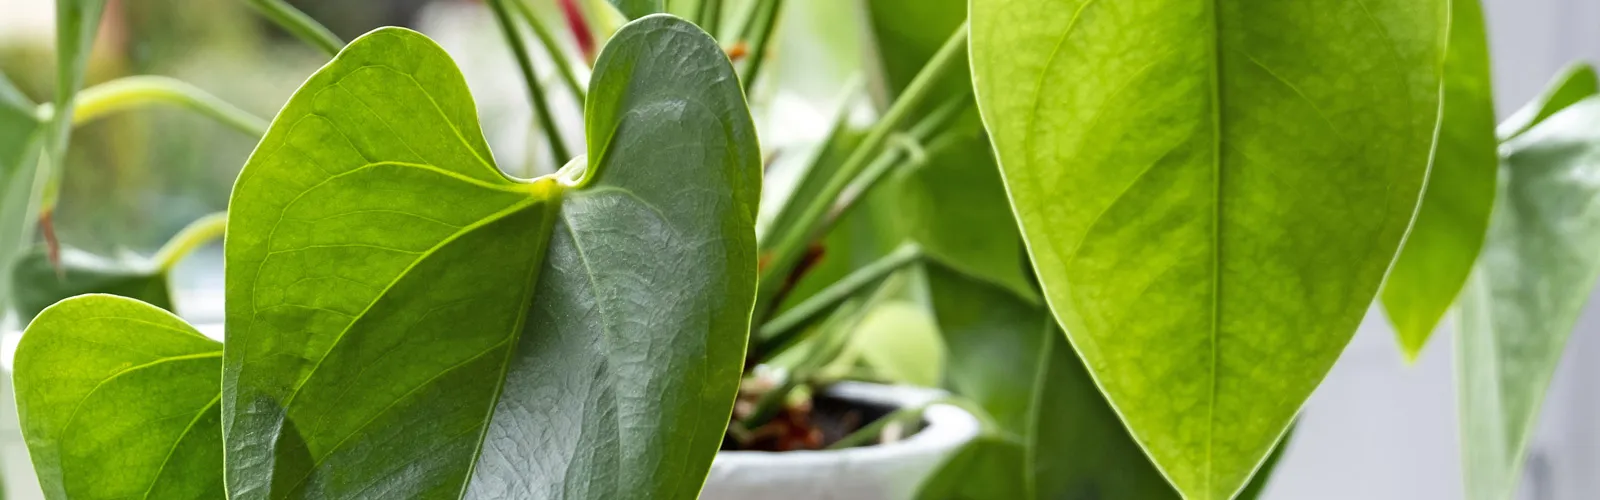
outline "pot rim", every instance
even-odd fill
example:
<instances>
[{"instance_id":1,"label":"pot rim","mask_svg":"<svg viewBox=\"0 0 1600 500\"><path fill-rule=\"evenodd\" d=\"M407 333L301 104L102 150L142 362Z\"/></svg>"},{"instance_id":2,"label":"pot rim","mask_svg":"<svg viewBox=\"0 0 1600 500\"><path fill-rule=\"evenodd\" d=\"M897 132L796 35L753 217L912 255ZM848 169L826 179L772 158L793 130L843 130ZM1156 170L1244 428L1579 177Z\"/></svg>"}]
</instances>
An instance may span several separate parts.
<instances>
[{"instance_id":1,"label":"pot rim","mask_svg":"<svg viewBox=\"0 0 1600 500\"><path fill-rule=\"evenodd\" d=\"M719 451L713 465L741 467L781 464L785 467L803 467L809 464L894 461L901 457L945 453L963 445L979 436L980 426L978 419L966 410L947 404L931 404L923 412L924 428L904 439L890 443L831 450L800 450L779 452L763 451ZM927 404L948 395L945 391L913 386L880 384L861 382L839 382L829 386L825 392L832 397L852 401L884 405L899 409Z\"/></svg>"}]
</instances>

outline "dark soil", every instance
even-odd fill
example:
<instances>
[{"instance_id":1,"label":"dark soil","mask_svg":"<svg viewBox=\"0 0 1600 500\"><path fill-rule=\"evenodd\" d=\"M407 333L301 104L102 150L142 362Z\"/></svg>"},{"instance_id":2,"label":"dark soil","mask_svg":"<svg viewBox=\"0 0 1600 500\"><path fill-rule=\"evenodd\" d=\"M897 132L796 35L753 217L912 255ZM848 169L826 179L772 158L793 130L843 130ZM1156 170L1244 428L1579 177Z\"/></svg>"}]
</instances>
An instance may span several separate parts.
<instances>
[{"instance_id":1,"label":"dark soil","mask_svg":"<svg viewBox=\"0 0 1600 500\"><path fill-rule=\"evenodd\" d=\"M721 450L774 451L816 450L822 449L894 411L895 407L844 400L820 392L802 404L787 406L765 425L745 432L730 431L723 440ZM736 405L735 418L740 417L739 407L747 402L741 397L740 404ZM876 440L869 444L878 444Z\"/></svg>"}]
</instances>

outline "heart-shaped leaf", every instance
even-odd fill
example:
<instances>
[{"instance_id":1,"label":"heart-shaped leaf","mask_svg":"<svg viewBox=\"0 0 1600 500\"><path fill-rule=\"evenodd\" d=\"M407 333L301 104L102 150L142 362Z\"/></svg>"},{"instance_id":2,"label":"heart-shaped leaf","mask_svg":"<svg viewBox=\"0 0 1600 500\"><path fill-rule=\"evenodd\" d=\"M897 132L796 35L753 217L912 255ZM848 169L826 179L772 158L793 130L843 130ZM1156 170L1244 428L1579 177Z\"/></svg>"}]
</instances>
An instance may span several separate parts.
<instances>
[{"instance_id":1,"label":"heart-shaped leaf","mask_svg":"<svg viewBox=\"0 0 1600 500\"><path fill-rule=\"evenodd\" d=\"M1403 353L1410 360L1416 359L1441 318L1449 310L1471 270L1482 244L1494 200L1496 176L1499 163L1488 46L1482 10L1478 0L1453 0L1449 53L1446 61L1441 126L1425 194L1413 226L1380 294L1385 311L1395 330Z\"/></svg>"},{"instance_id":2,"label":"heart-shaped leaf","mask_svg":"<svg viewBox=\"0 0 1600 500\"><path fill-rule=\"evenodd\" d=\"M1550 116L1501 146L1506 155L1500 194L1478 264L1462 294L1458 309L1457 375L1463 437L1462 452L1469 500L1502 500L1511 498L1546 390L1581 311L1600 276L1600 146L1600 97L1590 97Z\"/></svg>"},{"instance_id":3,"label":"heart-shaped leaf","mask_svg":"<svg viewBox=\"0 0 1600 500\"><path fill-rule=\"evenodd\" d=\"M227 244L228 342L224 357L223 418L230 494L235 498L418 496L615 498L626 494L685 499L697 494L726 425L739 377L754 291L754 215L761 168L754 134L735 75L712 39L682 19L651 15L620 30L596 64L586 109L590 156L549 177L526 181L507 179L494 167L462 76L444 52L420 34L396 28L380 29L351 43L292 97L244 169L233 195Z\"/></svg>"},{"instance_id":4,"label":"heart-shaped leaf","mask_svg":"<svg viewBox=\"0 0 1600 500\"><path fill-rule=\"evenodd\" d=\"M1447 0L1103 2L1088 0L972 0L970 45L975 88L1027 246L1050 307L1132 434L1182 494L1191 499L1230 499L1244 486L1343 350L1374 297L1417 208L1437 122L1448 10Z\"/></svg>"},{"instance_id":5,"label":"heart-shaped leaf","mask_svg":"<svg viewBox=\"0 0 1600 500\"><path fill-rule=\"evenodd\" d=\"M45 310L27 328L16 350L14 382L21 425L38 478L47 498L76 500L126 498L224 498L219 404L222 344L205 337L174 315L136 300L108 295L86 295L69 299Z\"/></svg>"}]
</instances>

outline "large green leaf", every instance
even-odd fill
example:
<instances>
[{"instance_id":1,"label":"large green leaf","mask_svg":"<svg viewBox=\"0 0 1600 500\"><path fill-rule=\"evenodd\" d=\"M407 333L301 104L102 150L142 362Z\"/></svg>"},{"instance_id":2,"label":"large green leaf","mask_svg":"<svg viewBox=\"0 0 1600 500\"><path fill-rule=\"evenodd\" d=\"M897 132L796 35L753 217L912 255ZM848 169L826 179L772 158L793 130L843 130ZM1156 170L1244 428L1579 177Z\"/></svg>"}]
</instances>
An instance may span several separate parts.
<instances>
[{"instance_id":1,"label":"large green leaf","mask_svg":"<svg viewBox=\"0 0 1600 500\"><path fill-rule=\"evenodd\" d=\"M1031 256L1050 307L1137 440L1184 496L1196 499L1231 499L1267 455L1348 342L1376 293L1418 205L1437 121L1448 9L1445 0L1096 2L1089 0L971 0L971 53L976 92Z\"/></svg>"},{"instance_id":2,"label":"large green leaf","mask_svg":"<svg viewBox=\"0 0 1600 500\"><path fill-rule=\"evenodd\" d=\"M232 197L227 253L228 341L223 364L223 420L232 498L320 497L614 498L632 494L683 499L696 495L725 429L739 378L754 291L755 257L753 222L761 167L750 119L729 62L710 38L680 18L652 16L630 23L609 43L596 66L586 110L590 155L552 176L524 182L505 178L492 162L463 79L444 51L420 34L397 28L380 29L352 43L293 96L244 169Z\"/></svg>"},{"instance_id":3,"label":"large green leaf","mask_svg":"<svg viewBox=\"0 0 1600 500\"><path fill-rule=\"evenodd\" d=\"M48 499L112 499L223 498L223 459L219 407L222 347L171 314L135 300L107 295L85 295L61 302L40 314L25 332L16 351L14 382L20 420L38 478Z\"/></svg>"},{"instance_id":4,"label":"large green leaf","mask_svg":"<svg viewBox=\"0 0 1600 500\"><path fill-rule=\"evenodd\" d=\"M1457 362L1464 467L1468 496L1472 500L1504 500L1512 494L1544 395L1568 339L1600 273L1600 147L1600 97L1591 97L1555 114L1501 147L1506 156L1500 195L1482 254L1458 304L1459 332Z\"/></svg>"},{"instance_id":5,"label":"large green leaf","mask_svg":"<svg viewBox=\"0 0 1600 500\"><path fill-rule=\"evenodd\" d=\"M12 285L15 312L24 320L33 318L47 307L63 299L87 293L101 293L136 299L159 308L171 311L172 305L167 272L147 261L131 258L111 259L70 248L62 249L60 266L53 264L45 247L36 246L19 258L12 270Z\"/></svg>"},{"instance_id":6,"label":"large green leaf","mask_svg":"<svg viewBox=\"0 0 1600 500\"><path fill-rule=\"evenodd\" d=\"M1502 140L1513 138L1546 119L1555 113L1586 98L1600 93L1600 77L1592 66L1586 63L1577 62L1564 69L1539 96L1525 105L1499 125L1496 132Z\"/></svg>"},{"instance_id":7,"label":"large green leaf","mask_svg":"<svg viewBox=\"0 0 1600 500\"><path fill-rule=\"evenodd\" d=\"M1460 291L1481 248L1493 202L1499 160L1488 46L1480 0L1452 0L1450 44L1445 69L1442 120L1426 190L1415 222L1381 292L1382 302L1407 360L1414 360Z\"/></svg>"}]
</instances>

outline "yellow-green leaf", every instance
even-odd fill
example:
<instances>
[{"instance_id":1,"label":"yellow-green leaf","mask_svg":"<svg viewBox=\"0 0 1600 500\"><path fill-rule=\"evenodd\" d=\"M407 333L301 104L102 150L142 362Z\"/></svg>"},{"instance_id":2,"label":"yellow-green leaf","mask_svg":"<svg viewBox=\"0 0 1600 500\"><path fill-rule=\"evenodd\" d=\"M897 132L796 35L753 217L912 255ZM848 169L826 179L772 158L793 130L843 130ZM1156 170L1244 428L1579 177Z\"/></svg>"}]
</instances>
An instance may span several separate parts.
<instances>
[{"instance_id":1,"label":"yellow-green leaf","mask_svg":"<svg viewBox=\"0 0 1600 500\"><path fill-rule=\"evenodd\" d=\"M1368 0L1111 2L1088 0L971 0L971 48L974 89L1047 303L1133 435L1184 497L1203 500L1232 499L1271 451L1348 342L1369 307L1411 221L1425 180L1439 109L1448 12L1446 0Z\"/></svg>"}]
</instances>

